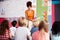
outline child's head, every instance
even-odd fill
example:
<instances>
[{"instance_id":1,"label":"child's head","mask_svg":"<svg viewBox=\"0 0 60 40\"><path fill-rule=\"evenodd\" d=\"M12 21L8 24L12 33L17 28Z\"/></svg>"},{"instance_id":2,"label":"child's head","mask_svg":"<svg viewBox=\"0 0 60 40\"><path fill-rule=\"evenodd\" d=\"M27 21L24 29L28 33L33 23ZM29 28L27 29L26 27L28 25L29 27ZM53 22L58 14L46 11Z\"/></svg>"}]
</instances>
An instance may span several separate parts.
<instances>
[{"instance_id":1,"label":"child's head","mask_svg":"<svg viewBox=\"0 0 60 40\"><path fill-rule=\"evenodd\" d=\"M55 35L60 34L60 21L55 21L52 26L52 29L51 30L53 35Z\"/></svg>"},{"instance_id":2,"label":"child's head","mask_svg":"<svg viewBox=\"0 0 60 40\"><path fill-rule=\"evenodd\" d=\"M29 0L26 4L28 9L30 9L32 6L32 2L30 1Z\"/></svg>"},{"instance_id":3,"label":"child's head","mask_svg":"<svg viewBox=\"0 0 60 40\"><path fill-rule=\"evenodd\" d=\"M22 26L27 26L27 21L24 17L20 17L18 20L18 22L19 26L24 27Z\"/></svg>"},{"instance_id":4,"label":"child's head","mask_svg":"<svg viewBox=\"0 0 60 40\"><path fill-rule=\"evenodd\" d=\"M38 24L37 20L34 20L33 22L33 26L38 27Z\"/></svg>"},{"instance_id":5,"label":"child's head","mask_svg":"<svg viewBox=\"0 0 60 40\"><path fill-rule=\"evenodd\" d=\"M12 23L12 26L15 27L17 23L17 21L15 19Z\"/></svg>"},{"instance_id":6,"label":"child's head","mask_svg":"<svg viewBox=\"0 0 60 40\"><path fill-rule=\"evenodd\" d=\"M9 21L7 20L3 20L0 26L0 31L1 29L0 34L0 35L4 35L6 33L6 29L10 30L9 29Z\"/></svg>"},{"instance_id":7,"label":"child's head","mask_svg":"<svg viewBox=\"0 0 60 40\"><path fill-rule=\"evenodd\" d=\"M47 22L43 20L39 23L38 29L39 27L39 30L44 29L46 33L47 31L48 33L48 22Z\"/></svg>"},{"instance_id":8,"label":"child's head","mask_svg":"<svg viewBox=\"0 0 60 40\"><path fill-rule=\"evenodd\" d=\"M39 31L43 29L44 29L45 25L44 27L45 24L44 21L41 21L38 26Z\"/></svg>"}]
</instances>

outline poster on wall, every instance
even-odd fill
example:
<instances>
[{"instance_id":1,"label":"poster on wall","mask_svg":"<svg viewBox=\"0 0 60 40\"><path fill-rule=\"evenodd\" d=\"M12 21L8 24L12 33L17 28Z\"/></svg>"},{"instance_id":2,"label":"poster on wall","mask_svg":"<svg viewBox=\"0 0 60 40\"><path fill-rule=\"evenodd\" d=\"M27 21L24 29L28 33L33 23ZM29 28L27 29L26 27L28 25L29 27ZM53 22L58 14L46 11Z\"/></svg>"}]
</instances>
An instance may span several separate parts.
<instances>
[{"instance_id":1,"label":"poster on wall","mask_svg":"<svg viewBox=\"0 0 60 40\"><path fill-rule=\"evenodd\" d=\"M37 0L37 18L41 19L39 20L44 20L42 19L47 20L47 16L48 6L48 0Z\"/></svg>"}]
</instances>

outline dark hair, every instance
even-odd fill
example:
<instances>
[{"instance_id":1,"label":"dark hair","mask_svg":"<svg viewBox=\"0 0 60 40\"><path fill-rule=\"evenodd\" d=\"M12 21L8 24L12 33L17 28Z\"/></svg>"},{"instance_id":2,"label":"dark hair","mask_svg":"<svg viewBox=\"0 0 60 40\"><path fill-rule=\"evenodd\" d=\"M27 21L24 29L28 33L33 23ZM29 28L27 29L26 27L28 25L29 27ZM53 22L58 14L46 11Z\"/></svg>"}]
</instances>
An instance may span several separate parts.
<instances>
[{"instance_id":1,"label":"dark hair","mask_svg":"<svg viewBox=\"0 0 60 40\"><path fill-rule=\"evenodd\" d=\"M17 23L17 21L15 19L12 23L12 26L15 27Z\"/></svg>"},{"instance_id":2,"label":"dark hair","mask_svg":"<svg viewBox=\"0 0 60 40\"><path fill-rule=\"evenodd\" d=\"M33 2L29 1L26 3L27 7L30 7L28 6L32 7L32 3Z\"/></svg>"},{"instance_id":3,"label":"dark hair","mask_svg":"<svg viewBox=\"0 0 60 40\"><path fill-rule=\"evenodd\" d=\"M52 26L52 30L51 28L52 32L52 34L56 35L56 34L60 33L60 22L59 21L55 21Z\"/></svg>"},{"instance_id":4,"label":"dark hair","mask_svg":"<svg viewBox=\"0 0 60 40\"><path fill-rule=\"evenodd\" d=\"M39 32L43 27L44 29L44 21L41 21L39 24L38 28Z\"/></svg>"},{"instance_id":5,"label":"dark hair","mask_svg":"<svg viewBox=\"0 0 60 40\"><path fill-rule=\"evenodd\" d=\"M25 18L24 17L20 17L18 20L19 27L20 25L21 27L25 25L25 23L23 23L23 22Z\"/></svg>"},{"instance_id":6,"label":"dark hair","mask_svg":"<svg viewBox=\"0 0 60 40\"><path fill-rule=\"evenodd\" d=\"M10 30L9 29L9 24L8 20L3 20L0 27L0 35L6 34L5 33L6 29Z\"/></svg>"}]
</instances>

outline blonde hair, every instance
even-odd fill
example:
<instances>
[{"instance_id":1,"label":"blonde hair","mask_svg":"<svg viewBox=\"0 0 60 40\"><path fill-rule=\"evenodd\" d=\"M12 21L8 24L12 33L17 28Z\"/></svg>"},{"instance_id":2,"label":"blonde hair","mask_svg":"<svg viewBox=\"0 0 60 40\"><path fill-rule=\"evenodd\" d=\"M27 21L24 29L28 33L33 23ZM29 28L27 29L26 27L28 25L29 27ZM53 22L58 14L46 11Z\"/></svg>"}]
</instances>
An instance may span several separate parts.
<instances>
[{"instance_id":1,"label":"blonde hair","mask_svg":"<svg viewBox=\"0 0 60 40\"><path fill-rule=\"evenodd\" d=\"M20 17L18 20L19 27L20 26L26 26L27 25L27 21L24 17Z\"/></svg>"}]
</instances>

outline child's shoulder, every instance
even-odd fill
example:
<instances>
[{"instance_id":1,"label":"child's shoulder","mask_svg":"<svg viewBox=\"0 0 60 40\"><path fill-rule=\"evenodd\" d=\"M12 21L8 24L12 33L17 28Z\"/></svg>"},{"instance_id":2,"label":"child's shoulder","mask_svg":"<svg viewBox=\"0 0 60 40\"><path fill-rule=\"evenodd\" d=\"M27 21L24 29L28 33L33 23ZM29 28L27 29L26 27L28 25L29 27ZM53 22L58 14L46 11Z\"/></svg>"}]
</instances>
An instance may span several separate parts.
<instances>
[{"instance_id":1,"label":"child's shoulder","mask_svg":"<svg viewBox=\"0 0 60 40\"><path fill-rule=\"evenodd\" d=\"M27 10L25 10L25 13L29 11Z\"/></svg>"},{"instance_id":2,"label":"child's shoulder","mask_svg":"<svg viewBox=\"0 0 60 40\"><path fill-rule=\"evenodd\" d=\"M32 10L33 12L35 11L33 10Z\"/></svg>"},{"instance_id":3,"label":"child's shoulder","mask_svg":"<svg viewBox=\"0 0 60 40\"><path fill-rule=\"evenodd\" d=\"M32 11L34 11L33 8Z\"/></svg>"},{"instance_id":4,"label":"child's shoulder","mask_svg":"<svg viewBox=\"0 0 60 40\"><path fill-rule=\"evenodd\" d=\"M24 11L29 11L27 9Z\"/></svg>"}]
</instances>

